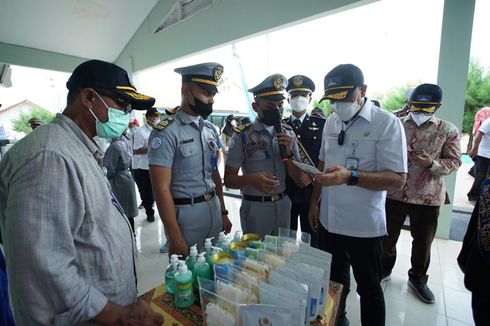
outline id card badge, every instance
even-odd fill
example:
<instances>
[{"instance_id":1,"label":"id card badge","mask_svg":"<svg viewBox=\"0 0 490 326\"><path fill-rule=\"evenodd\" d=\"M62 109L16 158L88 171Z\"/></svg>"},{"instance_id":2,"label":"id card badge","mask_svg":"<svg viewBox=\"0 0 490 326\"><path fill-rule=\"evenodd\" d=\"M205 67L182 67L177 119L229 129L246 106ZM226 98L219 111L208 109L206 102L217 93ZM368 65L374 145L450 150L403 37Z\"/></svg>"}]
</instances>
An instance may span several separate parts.
<instances>
[{"instance_id":1,"label":"id card badge","mask_svg":"<svg viewBox=\"0 0 490 326\"><path fill-rule=\"evenodd\" d=\"M350 170L357 170L358 168L359 163L359 159L354 157L347 157L346 160L345 167Z\"/></svg>"}]
</instances>

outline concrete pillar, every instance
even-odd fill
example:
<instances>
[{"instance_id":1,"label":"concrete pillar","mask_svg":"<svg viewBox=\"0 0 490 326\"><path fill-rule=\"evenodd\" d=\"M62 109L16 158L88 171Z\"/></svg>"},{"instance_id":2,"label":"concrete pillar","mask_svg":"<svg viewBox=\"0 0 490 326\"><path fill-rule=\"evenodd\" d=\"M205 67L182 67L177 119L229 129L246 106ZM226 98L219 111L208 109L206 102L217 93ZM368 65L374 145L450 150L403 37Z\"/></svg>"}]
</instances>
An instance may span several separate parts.
<instances>
[{"instance_id":1,"label":"concrete pillar","mask_svg":"<svg viewBox=\"0 0 490 326\"><path fill-rule=\"evenodd\" d=\"M447 120L455 124L461 132L462 127L464 108L464 98L467 82L467 78L473 22L475 4L475 0L445 0L444 7L439 58L438 77L438 83L443 91L443 108L436 114L441 118ZM438 228L436 236L439 238L448 239L450 230L452 206L452 205L443 205L441 209ZM445 178L446 185L448 190L450 200L453 201L456 178L456 172Z\"/></svg>"}]
</instances>

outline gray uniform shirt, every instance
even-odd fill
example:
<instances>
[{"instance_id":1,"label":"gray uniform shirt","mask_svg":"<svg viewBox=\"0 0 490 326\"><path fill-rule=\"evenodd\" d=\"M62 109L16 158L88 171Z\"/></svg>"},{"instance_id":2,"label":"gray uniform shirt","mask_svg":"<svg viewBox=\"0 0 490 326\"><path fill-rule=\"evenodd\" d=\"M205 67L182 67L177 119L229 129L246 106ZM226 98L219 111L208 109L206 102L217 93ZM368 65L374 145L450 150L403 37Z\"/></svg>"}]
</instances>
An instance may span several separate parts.
<instances>
[{"instance_id":1,"label":"gray uniform shirt","mask_svg":"<svg viewBox=\"0 0 490 326\"><path fill-rule=\"evenodd\" d=\"M261 122L256 119L251 126L239 133L234 133L229 145L228 157L225 165L237 168L242 167L243 175L259 172L265 172L275 176L280 183L275 192L280 193L284 192L286 188L286 179L287 171L285 163L281 159L279 146L275 137L275 132L270 133ZM292 138L292 151L296 159L300 158L295 135L289 126L284 126L286 131ZM270 196L270 194L266 194L253 187L244 187L243 193L248 195L263 196Z\"/></svg>"},{"instance_id":2,"label":"gray uniform shirt","mask_svg":"<svg viewBox=\"0 0 490 326\"><path fill-rule=\"evenodd\" d=\"M187 198L200 196L215 189L215 185L212 179L212 173L217 170L217 160L216 153L218 149L218 135L215 129L211 123L200 118L198 127L193 121L191 117L183 111L179 110L176 114L173 121L162 130L154 129L150 136L148 157L149 165L155 165L170 168L172 169L171 194L173 198Z\"/></svg>"},{"instance_id":3,"label":"gray uniform shirt","mask_svg":"<svg viewBox=\"0 0 490 326\"><path fill-rule=\"evenodd\" d=\"M10 287L16 321L19 325L38 324L74 325L95 317L109 300L117 304L126 305L136 301L136 291L132 232L127 220L112 203L107 181L96 159L101 155L98 148L72 120L59 113L51 123L40 127L12 147L0 163L0 225L4 243Z\"/></svg>"}]
</instances>

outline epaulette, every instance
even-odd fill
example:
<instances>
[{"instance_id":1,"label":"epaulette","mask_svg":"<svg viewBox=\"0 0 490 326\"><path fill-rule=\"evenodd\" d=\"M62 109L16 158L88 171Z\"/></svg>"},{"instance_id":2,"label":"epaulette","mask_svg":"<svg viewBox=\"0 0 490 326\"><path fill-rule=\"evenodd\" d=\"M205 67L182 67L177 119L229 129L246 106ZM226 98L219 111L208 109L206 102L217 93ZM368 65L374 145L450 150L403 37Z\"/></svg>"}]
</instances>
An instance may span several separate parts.
<instances>
[{"instance_id":1,"label":"epaulette","mask_svg":"<svg viewBox=\"0 0 490 326\"><path fill-rule=\"evenodd\" d=\"M233 131L239 134L241 133L252 125L252 123L248 123L248 124L241 125L236 127L232 130L235 130Z\"/></svg>"},{"instance_id":2,"label":"epaulette","mask_svg":"<svg viewBox=\"0 0 490 326\"><path fill-rule=\"evenodd\" d=\"M172 117L168 117L168 118L163 120L155 126L153 128L156 130L163 130L174 121L174 118Z\"/></svg>"},{"instance_id":3,"label":"epaulette","mask_svg":"<svg viewBox=\"0 0 490 326\"><path fill-rule=\"evenodd\" d=\"M282 127L287 130L293 130L292 127L283 120L282 123Z\"/></svg>"}]
</instances>

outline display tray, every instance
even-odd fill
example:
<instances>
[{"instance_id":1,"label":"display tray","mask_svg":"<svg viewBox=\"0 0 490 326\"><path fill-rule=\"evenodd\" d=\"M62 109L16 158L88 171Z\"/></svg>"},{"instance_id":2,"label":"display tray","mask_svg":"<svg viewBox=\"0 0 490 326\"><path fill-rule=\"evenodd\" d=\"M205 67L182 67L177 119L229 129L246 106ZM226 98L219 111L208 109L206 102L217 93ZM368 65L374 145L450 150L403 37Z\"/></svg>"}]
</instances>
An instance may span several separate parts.
<instances>
[{"instance_id":1,"label":"display tray","mask_svg":"<svg viewBox=\"0 0 490 326\"><path fill-rule=\"evenodd\" d=\"M138 298L139 301L145 301L150 307L154 311L164 316L165 321L164 325L170 325L175 326L184 325L182 326L204 325L204 322L201 308L198 301L198 296L196 296L196 303L190 307L183 309L175 307L173 302L174 298L173 294L167 293L164 283L150 290ZM323 314L318 317L316 321L312 322L311 325L320 326L333 326L335 324L339 302L343 287L342 285L333 281L330 281L328 295L329 297Z\"/></svg>"}]
</instances>

